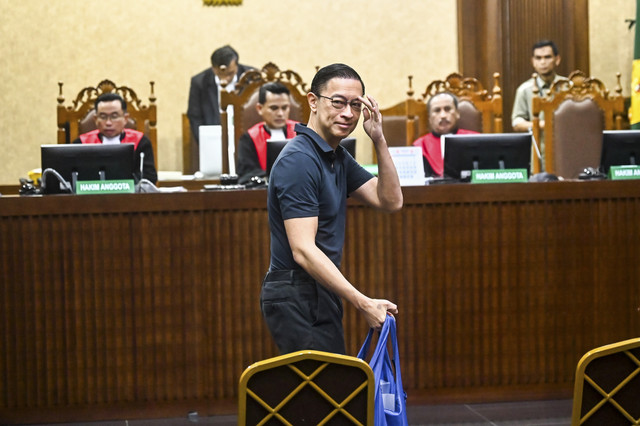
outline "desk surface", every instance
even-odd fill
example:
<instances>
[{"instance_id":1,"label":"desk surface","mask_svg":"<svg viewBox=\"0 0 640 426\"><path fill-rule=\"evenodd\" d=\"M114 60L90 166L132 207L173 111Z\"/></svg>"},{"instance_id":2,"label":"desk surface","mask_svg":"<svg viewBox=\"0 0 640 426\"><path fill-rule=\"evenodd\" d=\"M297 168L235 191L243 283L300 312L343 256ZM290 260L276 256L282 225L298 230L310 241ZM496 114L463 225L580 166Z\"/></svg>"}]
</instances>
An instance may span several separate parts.
<instances>
[{"instance_id":1,"label":"desk surface","mask_svg":"<svg viewBox=\"0 0 640 426\"><path fill-rule=\"evenodd\" d=\"M239 375L249 364L277 354L260 314L259 286L270 260L265 190L249 191L30 197L0 197L0 335L4 337L0 360L0 420L40 422L122 418L158 414L179 416L193 409L205 414L234 412ZM640 335L640 247L640 184L630 181L601 181L471 185L463 184L404 188L405 206L398 214L382 214L350 200L342 271L353 283L367 295L389 298L399 305L398 328L404 385L411 403L569 397L578 358L594 347ZM355 355L366 333L366 325L354 308L346 304L344 321L348 352Z\"/></svg>"},{"instance_id":2,"label":"desk surface","mask_svg":"<svg viewBox=\"0 0 640 426\"><path fill-rule=\"evenodd\" d=\"M162 180L158 181L157 186L162 187L176 187L181 186L190 191L195 191L202 190L206 184L218 184L220 179L187 179L181 180ZM5 195L19 195L20 185L16 184L17 185L0 185L0 194Z\"/></svg>"},{"instance_id":3,"label":"desk surface","mask_svg":"<svg viewBox=\"0 0 640 426\"><path fill-rule=\"evenodd\" d=\"M0 216L31 214L31 215L93 212L182 210L186 208L193 209L207 209L240 210L250 208L260 209L266 207L266 193L265 188L235 191L203 191L204 181L193 181L194 190L180 193L115 194L105 195L65 195L22 197L0 197ZM490 203L548 201L557 200L588 200L618 198L634 198L640 196L640 181L565 181L537 183L485 184L446 184L418 187L403 187L405 206L414 204L425 205L461 203ZM350 205L358 205L355 201L349 199ZM46 209L38 208L46 205Z\"/></svg>"}]
</instances>

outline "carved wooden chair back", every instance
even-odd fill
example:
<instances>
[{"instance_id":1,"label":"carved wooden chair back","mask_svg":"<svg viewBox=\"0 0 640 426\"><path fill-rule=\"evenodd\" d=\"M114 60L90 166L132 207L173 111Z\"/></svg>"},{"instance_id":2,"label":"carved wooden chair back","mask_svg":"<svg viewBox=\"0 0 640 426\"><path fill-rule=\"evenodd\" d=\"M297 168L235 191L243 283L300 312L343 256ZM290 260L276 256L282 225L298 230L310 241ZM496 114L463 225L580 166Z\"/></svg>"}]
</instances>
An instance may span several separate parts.
<instances>
[{"instance_id":1,"label":"carved wooden chair back","mask_svg":"<svg viewBox=\"0 0 640 426\"><path fill-rule=\"evenodd\" d=\"M310 113L310 109L307 99L307 89L306 84L297 72L290 70L281 71L276 64L269 62L259 70L251 70L244 73L237 82L234 90L230 92L222 91L220 95L222 135L224 141L228 139L229 130L228 125L228 107L233 106L233 137L236 154L238 150L238 143L241 135L254 125L262 120L256 109L260 87L264 84L270 82L279 82L289 89L291 98L290 119L304 123L307 123ZM228 169L227 145L223 143L223 171Z\"/></svg>"},{"instance_id":2,"label":"carved wooden chair back","mask_svg":"<svg viewBox=\"0 0 640 426\"><path fill-rule=\"evenodd\" d=\"M476 131L482 133L501 133L503 129L503 102L500 84L500 74L496 72L493 76L493 87L490 91L486 90L476 78L470 77L464 77L458 73L453 73L447 76L445 80L436 80L430 83L421 97L422 101L426 104L430 98L439 93L449 92L455 95L459 100L458 108L460 113L459 128ZM428 129L428 117L427 117L426 125Z\"/></svg>"},{"instance_id":3,"label":"carved wooden chair back","mask_svg":"<svg viewBox=\"0 0 640 426\"><path fill-rule=\"evenodd\" d=\"M57 100L57 109L58 143L70 143L82 134L95 129L94 117L95 113L94 105L97 97L104 93L119 93L127 103L127 110L129 117L126 127L143 132L151 141L153 148L155 162L158 164L157 147L157 113L156 98L154 92L154 81L150 82L149 104L145 105L133 89L126 86L118 86L113 81L106 79L94 87L86 87L79 91L70 104L65 106L65 98L63 94L63 82L59 82L59 94Z\"/></svg>"},{"instance_id":4,"label":"carved wooden chair back","mask_svg":"<svg viewBox=\"0 0 640 426\"><path fill-rule=\"evenodd\" d=\"M622 129L624 103L620 81L620 73L617 73L617 85L613 96L600 79L586 76L582 71L577 70L571 73L569 77L556 81L544 97L540 96L538 91L535 87L532 100L533 132L535 141L544 144L544 163L546 172L569 178L576 178L587 167L598 167L602 148L602 130ZM543 170L540 161L532 161L532 172L537 173Z\"/></svg>"}]
</instances>

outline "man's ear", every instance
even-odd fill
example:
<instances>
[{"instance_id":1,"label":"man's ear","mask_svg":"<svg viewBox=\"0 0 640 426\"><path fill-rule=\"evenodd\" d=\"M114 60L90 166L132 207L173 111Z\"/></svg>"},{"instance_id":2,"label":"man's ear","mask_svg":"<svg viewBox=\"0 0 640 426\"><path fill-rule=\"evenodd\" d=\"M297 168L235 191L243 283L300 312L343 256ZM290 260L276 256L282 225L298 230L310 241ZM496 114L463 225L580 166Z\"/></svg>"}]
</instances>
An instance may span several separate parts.
<instances>
[{"instance_id":1,"label":"man's ear","mask_svg":"<svg viewBox=\"0 0 640 426\"><path fill-rule=\"evenodd\" d=\"M557 55L555 61L555 66L559 66L559 65L561 61L561 56L559 55Z\"/></svg>"},{"instance_id":2,"label":"man's ear","mask_svg":"<svg viewBox=\"0 0 640 426\"><path fill-rule=\"evenodd\" d=\"M307 98L310 108L313 113L317 112L317 105L318 97L312 92L308 92L307 94Z\"/></svg>"},{"instance_id":3,"label":"man's ear","mask_svg":"<svg viewBox=\"0 0 640 426\"><path fill-rule=\"evenodd\" d=\"M263 105L259 103L256 103L255 107L257 112L261 117L262 115L262 113Z\"/></svg>"}]
</instances>

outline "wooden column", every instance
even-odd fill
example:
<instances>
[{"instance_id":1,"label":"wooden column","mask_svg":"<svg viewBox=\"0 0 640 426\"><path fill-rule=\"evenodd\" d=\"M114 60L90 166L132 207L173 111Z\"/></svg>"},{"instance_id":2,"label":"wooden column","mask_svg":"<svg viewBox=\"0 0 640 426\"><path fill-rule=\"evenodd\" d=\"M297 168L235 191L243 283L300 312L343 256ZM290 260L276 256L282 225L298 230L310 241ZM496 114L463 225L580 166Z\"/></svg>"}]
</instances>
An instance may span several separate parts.
<instances>
[{"instance_id":1,"label":"wooden column","mask_svg":"<svg viewBox=\"0 0 640 426\"><path fill-rule=\"evenodd\" d=\"M589 43L588 0L458 0L458 41L459 67L464 76L475 76L487 87L491 87L493 72L500 72L502 84L504 103L505 131L511 131L510 119L516 88L534 72L531 63L531 46L540 39L551 39L558 45L562 61L558 70L559 74L566 76L573 70L579 69L589 75Z\"/></svg>"}]
</instances>

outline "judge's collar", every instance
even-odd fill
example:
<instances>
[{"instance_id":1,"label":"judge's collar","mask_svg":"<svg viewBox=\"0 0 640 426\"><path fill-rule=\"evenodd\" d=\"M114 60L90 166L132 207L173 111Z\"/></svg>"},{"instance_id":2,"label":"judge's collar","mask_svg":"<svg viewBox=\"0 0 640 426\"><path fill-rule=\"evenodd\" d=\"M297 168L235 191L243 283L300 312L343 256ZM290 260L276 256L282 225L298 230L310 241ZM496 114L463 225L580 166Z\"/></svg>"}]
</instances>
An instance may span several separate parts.
<instances>
[{"instance_id":1,"label":"judge's collar","mask_svg":"<svg viewBox=\"0 0 640 426\"><path fill-rule=\"evenodd\" d=\"M119 136L112 138L107 138L106 136L99 132L98 135L99 140L104 143L110 143L108 142L115 143L114 140L120 142L123 140L125 136L125 132L123 130Z\"/></svg>"},{"instance_id":2,"label":"judge's collar","mask_svg":"<svg viewBox=\"0 0 640 426\"><path fill-rule=\"evenodd\" d=\"M455 127L451 132L444 134L457 134L459 129L457 128L459 127ZM434 131L430 132L437 138L439 138L443 135Z\"/></svg>"}]
</instances>

